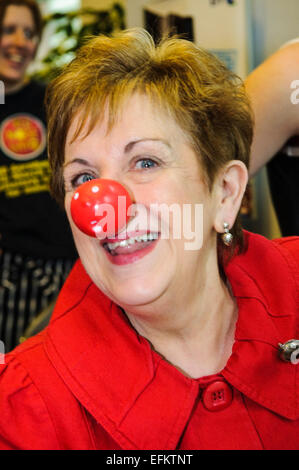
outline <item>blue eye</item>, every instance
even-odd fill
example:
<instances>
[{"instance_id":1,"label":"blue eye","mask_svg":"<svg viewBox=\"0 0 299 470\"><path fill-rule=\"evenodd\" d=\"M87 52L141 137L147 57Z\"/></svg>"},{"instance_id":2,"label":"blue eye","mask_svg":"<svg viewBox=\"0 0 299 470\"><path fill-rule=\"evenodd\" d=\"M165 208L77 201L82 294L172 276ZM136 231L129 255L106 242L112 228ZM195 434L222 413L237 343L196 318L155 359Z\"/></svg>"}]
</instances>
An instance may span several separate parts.
<instances>
[{"instance_id":1,"label":"blue eye","mask_svg":"<svg viewBox=\"0 0 299 470\"><path fill-rule=\"evenodd\" d=\"M36 36L35 32L29 28L25 28L24 31L24 36L29 40L33 40Z\"/></svg>"},{"instance_id":2,"label":"blue eye","mask_svg":"<svg viewBox=\"0 0 299 470\"><path fill-rule=\"evenodd\" d=\"M142 159L137 162L136 164L136 168L141 169L150 169L157 166L156 162L151 159L147 158L146 159Z\"/></svg>"},{"instance_id":3,"label":"blue eye","mask_svg":"<svg viewBox=\"0 0 299 470\"><path fill-rule=\"evenodd\" d=\"M71 182L72 182L72 186L75 187L79 186L87 182L88 181L95 179L96 178L92 175L85 173L80 175L79 175L73 178Z\"/></svg>"}]
</instances>

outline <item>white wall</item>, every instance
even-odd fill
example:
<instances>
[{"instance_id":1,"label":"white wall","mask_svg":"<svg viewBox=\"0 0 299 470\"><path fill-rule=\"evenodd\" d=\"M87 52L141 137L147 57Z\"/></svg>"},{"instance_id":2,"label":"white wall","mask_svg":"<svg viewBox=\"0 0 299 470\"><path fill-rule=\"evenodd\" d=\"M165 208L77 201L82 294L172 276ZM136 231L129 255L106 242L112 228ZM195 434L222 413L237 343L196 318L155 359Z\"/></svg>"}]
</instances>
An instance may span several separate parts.
<instances>
[{"instance_id":1,"label":"white wall","mask_svg":"<svg viewBox=\"0 0 299 470\"><path fill-rule=\"evenodd\" d=\"M284 43L299 35L299 0L251 0L252 6L253 29L254 35L254 49L256 60L256 65L262 62L268 56L280 47Z\"/></svg>"},{"instance_id":2,"label":"white wall","mask_svg":"<svg viewBox=\"0 0 299 470\"><path fill-rule=\"evenodd\" d=\"M83 8L87 8L86 7L97 9L100 10L104 10L108 8L114 3L119 3L123 5L125 4L125 0L81 0L81 4ZM62 0L64 1L66 0Z\"/></svg>"},{"instance_id":3,"label":"white wall","mask_svg":"<svg viewBox=\"0 0 299 470\"><path fill-rule=\"evenodd\" d=\"M218 0L216 4L211 4L211 0L127 0L126 5L128 22L128 26L143 26L142 8L144 7L149 11L161 17L166 17L171 14L182 16L188 16L193 18L194 39L195 43L213 52L221 54L222 59L226 58L229 64L233 64L233 70L243 78L247 75L250 61L249 50L250 41L248 41L249 33L247 13L248 4L248 0L239 0L236 4L231 5L225 0Z\"/></svg>"},{"instance_id":4,"label":"white wall","mask_svg":"<svg viewBox=\"0 0 299 470\"><path fill-rule=\"evenodd\" d=\"M144 26L143 19L143 8L146 3L148 3L148 0L124 0L125 4L126 14L126 24L128 28L135 27L142 27Z\"/></svg>"}]
</instances>

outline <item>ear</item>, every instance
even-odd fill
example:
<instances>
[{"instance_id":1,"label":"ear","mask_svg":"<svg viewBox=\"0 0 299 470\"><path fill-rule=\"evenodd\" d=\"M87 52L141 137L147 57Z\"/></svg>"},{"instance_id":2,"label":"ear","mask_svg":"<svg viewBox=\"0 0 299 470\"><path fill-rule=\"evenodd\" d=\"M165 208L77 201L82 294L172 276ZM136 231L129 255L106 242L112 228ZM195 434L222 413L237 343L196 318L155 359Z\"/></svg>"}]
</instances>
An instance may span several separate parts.
<instances>
[{"instance_id":1,"label":"ear","mask_svg":"<svg viewBox=\"0 0 299 470\"><path fill-rule=\"evenodd\" d=\"M243 197L248 181L248 172L244 163L239 160L232 160L220 171L216 178L215 185L214 187L217 195L217 207L214 225L215 230L219 233L224 233L223 225L225 222L229 224L229 229L233 226L241 205Z\"/></svg>"}]
</instances>

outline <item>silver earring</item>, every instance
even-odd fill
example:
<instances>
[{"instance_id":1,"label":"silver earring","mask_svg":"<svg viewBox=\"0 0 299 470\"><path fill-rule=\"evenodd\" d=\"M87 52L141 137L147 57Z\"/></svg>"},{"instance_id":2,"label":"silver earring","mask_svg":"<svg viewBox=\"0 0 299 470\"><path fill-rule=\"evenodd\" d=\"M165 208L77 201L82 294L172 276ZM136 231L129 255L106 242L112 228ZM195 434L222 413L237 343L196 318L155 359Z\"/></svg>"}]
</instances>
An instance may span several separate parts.
<instances>
[{"instance_id":1,"label":"silver earring","mask_svg":"<svg viewBox=\"0 0 299 470\"><path fill-rule=\"evenodd\" d=\"M233 235L230 233L229 224L225 222L223 225L225 234L224 232L221 237L223 242L226 246L231 246L233 239Z\"/></svg>"}]
</instances>

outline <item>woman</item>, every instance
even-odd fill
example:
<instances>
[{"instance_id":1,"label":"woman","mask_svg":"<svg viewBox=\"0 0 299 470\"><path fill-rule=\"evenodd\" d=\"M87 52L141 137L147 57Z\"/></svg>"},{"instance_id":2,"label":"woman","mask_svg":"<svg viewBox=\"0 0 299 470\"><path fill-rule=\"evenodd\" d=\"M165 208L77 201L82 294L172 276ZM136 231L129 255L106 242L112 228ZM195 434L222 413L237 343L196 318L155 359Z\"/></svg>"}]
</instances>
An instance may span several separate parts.
<instances>
[{"instance_id":1,"label":"woman","mask_svg":"<svg viewBox=\"0 0 299 470\"><path fill-rule=\"evenodd\" d=\"M44 106L45 86L28 79L28 68L34 59L42 34L43 21L38 5L34 0L0 0L0 78L5 90L5 102L0 105L0 338L5 344L6 352L14 348L23 334L28 324L48 305L55 299L77 256L66 217L49 194L49 186L50 172L46 144L46 122Z\"/></svg>"},{"instance_id":2,"label":"woman","mask_svg":"<svg viewBox=\"0 0 299 470\"><path fill-rule=\"evenodd\" d=\"M247 169L252 133L251 111L242 85L216 58L187 41L168 38L157 47L143 29L123 32L114 38L97 37L82 48L77 57L50 87L47 98L49 125L49 151L53 174L52 189L59 202L64 202L80 258L62 290L49 327L7 356L1 377L0 432L2 448L52 449L294 449L298 447L298 410L296 406L296 366L283 343L296 337L298 261L298 239L270 242L259 236L240 232L236 220L247 181ZM73 221L72 204L88 180L119 182L128 190L139 209L115 238L96 238L84 234ZM169 237L162 237L163 215L151 208L161 205L203 207L201 230L202 244L195 249L186 249L186 236L176 237L174 217L169 219ZM195 213L191 212L188 224L195 225ZM123 230L125 243L120 243ZM149 237L142 242L140 236Z\"/></svg>"}]
</instances>

